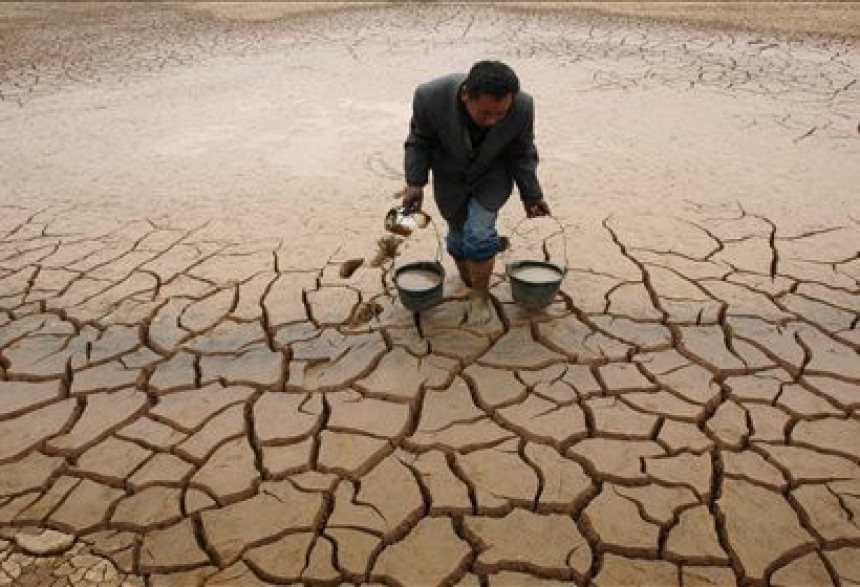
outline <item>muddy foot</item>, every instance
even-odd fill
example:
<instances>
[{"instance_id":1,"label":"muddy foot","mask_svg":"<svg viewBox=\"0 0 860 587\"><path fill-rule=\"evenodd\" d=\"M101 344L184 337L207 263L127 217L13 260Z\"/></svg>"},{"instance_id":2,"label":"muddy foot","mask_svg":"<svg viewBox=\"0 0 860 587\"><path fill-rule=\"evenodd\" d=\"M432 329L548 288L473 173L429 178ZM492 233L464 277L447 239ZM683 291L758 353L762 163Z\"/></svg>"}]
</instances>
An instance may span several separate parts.
<instances>
[{"instance_id":1,"label":"muddy foot","mask_svg":"<svg viewBox=\"0 0 860 587\"><path fill-rule=\"evenodd\" d=\"M476 326L489 324L493 320L494 314L493 306L488 296L484 295L480 295L473 292L470 296L467 317L467 324Z\"/></svg>"}]
</instances>

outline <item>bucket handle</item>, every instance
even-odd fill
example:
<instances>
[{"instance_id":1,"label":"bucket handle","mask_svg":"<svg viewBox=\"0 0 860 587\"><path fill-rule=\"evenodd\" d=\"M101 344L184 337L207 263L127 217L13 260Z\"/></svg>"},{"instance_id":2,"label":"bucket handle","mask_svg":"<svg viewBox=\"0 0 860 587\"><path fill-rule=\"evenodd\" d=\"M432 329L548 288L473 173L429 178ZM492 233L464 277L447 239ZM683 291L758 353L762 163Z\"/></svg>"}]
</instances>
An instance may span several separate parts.
<instances>
[{"instance_id":1,"label":"bucket handle","mask_svg":"<svg viewBox=\"0 0 860 587\"><path fill-rule=\"evenodd\" d=\"M435 234L437 247L436 260L437 264L441 264L442 260L442 239L437 225L431 216L428 213L420 212L425 215L432 226Z\"/></svg>"},{"instance_id":2,"label":"bucket handle","mask_svg":"<svg viewBox=\"0 0 860 587\"><path fill-rule=\"evenodd\" d=\"M432 226L435 234L437 247L435 261L438 265L442 265L442 239L437 225L432 216L423 211L419 211L415 213L424 215ZM394 267L391 269L396 270Z\"/></svg>"},{"instance_id":3,"label":"bucket handle","mask_svg":"<svg viewBox=\"0 0 860 587\"><path fill-rule=\"evenodd\" d=\"M548 214L542 217L548 217L555 221L561 231L551 234L546 240L560 233L562 238L564 257L564 264L565 273L569 267L569 263L567 243L567 236L564 224L555 216L551 214ZM534 219L527 216L517 222L512 230L512 233L524 236L519 230L520 226L527 220Z\"/></svg>"}]
</instances>

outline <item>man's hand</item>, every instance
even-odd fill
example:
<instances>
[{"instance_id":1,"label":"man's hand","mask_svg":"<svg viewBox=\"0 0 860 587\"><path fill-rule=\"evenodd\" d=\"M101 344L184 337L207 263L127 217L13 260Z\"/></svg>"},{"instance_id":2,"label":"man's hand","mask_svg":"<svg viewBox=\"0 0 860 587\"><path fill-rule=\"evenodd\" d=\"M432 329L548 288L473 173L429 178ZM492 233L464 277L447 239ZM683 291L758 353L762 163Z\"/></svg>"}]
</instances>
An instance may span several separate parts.
<instances>
[{"instance_id":1,"label":"man's hand","mask_svg":"<svg viewBox=\"0 0 860 587\"><path fill-rule=\"evenodd\" d=\"M524 200L523 204L527 218L533 218L551 215L549 207L544 199L538 199L536 200Z\"/></svg>"},{"instance_id":2,"label":"man's hand","mask_svg":"<svg viewBox=\"0 0 860 587\"><path fill-rule=\"evenodd\" d=\"M423 186L407 186L405 189L402 203L404 210L408 213L412 214L421 210L423 202Z\"/></svg>"}]
</instances>

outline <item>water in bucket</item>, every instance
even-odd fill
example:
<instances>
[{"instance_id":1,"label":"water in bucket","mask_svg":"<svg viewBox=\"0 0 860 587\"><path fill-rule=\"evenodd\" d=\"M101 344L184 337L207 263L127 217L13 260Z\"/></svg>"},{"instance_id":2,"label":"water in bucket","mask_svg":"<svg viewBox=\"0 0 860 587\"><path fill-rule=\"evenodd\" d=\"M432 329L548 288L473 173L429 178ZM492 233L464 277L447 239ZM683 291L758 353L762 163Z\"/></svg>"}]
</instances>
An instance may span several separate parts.
<instances>
[{"instance_id":1,"label":"water in bucket","mask_svg":"<svg viewBox=\"0 0 860 587\"><path fill-rule=\"evenodd\" d=\"M426 269L418 268L406 268L397 275L396 282L397 287L405 290L417 292L426 291L436 287L441 281L441 277L437 272Z\"/></svg>"},{"instance_id":2,"label":"water in bucket","mask_svg":"<svg viewBox=\"0 0 860 587\"><path fill-rule=\"evenodd\" d=\"M527 283L540 284L544 284L558 282L562 276L562 272L556 268L542 265L529 265L520 266L511 271L511 277Z\"/></svg>"}]
</instances>

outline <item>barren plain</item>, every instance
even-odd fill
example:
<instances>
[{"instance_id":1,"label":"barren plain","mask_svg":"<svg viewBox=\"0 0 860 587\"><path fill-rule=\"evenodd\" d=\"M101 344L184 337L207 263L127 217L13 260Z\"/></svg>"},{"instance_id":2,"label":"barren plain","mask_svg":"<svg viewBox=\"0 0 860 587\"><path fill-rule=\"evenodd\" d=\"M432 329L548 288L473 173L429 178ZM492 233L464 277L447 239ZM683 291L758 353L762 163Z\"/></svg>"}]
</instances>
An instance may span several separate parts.
<instances>
[{"instance_id":1,"label":"barren plain","mask_svg":"<svg viewBox=\"0 0 860 587\"><path fill-rule=\"evenodd\" d=\"M447 585L847 586L860 584L860 59L857 5L758 5L742 18L660 5L654 20L633 4L579 7L544 4L2 3L0 18L0 585L66 586ZM512 246L499 260L492 290L497 317L489 326L468 326L462 288L448 259L445 302L416 316L400 305L390 275L401 264L438 255L432 229L387 241L381 222L402 184L402 151L414 85L486 57L512 64L536 102L540 177L557 222L524 221L515 195L499 221ZM559 295L545 310L529 313L513 301L504 262L545 257L569 268Z\"/></svg>"}]
</instances>

